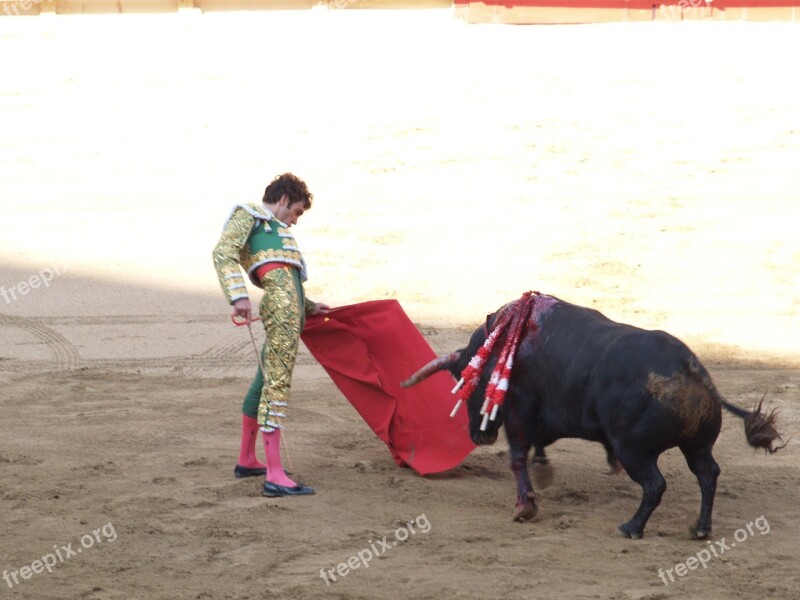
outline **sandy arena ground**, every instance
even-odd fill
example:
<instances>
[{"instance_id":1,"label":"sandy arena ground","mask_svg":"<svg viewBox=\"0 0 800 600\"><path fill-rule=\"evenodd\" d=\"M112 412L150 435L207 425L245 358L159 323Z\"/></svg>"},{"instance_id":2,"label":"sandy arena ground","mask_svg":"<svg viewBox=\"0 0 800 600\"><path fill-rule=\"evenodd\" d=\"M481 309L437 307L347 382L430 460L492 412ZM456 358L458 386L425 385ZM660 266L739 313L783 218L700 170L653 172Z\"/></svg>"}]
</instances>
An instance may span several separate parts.
<instances>
[{"instance_id":1,"label":"sandy arena ground","mask_svg":"<svg viewBox=\"0 0 800 600\"><path fill-rule=\"evenodd\" d=\"M693 346L729 400L749 408L765 394L787 439L800 429L800 88L800 29L787 23L654 23L532 27L465 25L446 12L315 11L282 13L0 19L0 256L0 532L0 568L20 579L0 582L0 597L19 599L271 599L275 598L644 599L800 598L797 442L771 457L747 448L739 419L727 414L715 453L722 470L715 509L715 538L730 549L665 585L659 574L712 547L687 536L699 508L699 488L677 451L666 452L660 464L670 486L641 541L621 540L614 531L638 505L640 489L625 476L606 477L602 448L585 442L564 439L549 449L558 474L554 485L540 493L540 514L532 524L511 523L515 487L504 441L477 450L452 472L423 478L399 467L306 351L298 358L288 444L293 471L319 491L313 498L261 499L258 480L235 480L240 401L256 365L247 335L231 326L209 254L233 202L258 201L269 177L290 169L309 181L316 203L295 230L310 266L309 296L333 305L396 297L438 352L460 347L485 314L532 288L596 308L617 320L670 331ZM327 584L319 574L368 550L381 555ZM57 550L63 559L46 572L34 561Z\"/></svg>"}]
</instances>

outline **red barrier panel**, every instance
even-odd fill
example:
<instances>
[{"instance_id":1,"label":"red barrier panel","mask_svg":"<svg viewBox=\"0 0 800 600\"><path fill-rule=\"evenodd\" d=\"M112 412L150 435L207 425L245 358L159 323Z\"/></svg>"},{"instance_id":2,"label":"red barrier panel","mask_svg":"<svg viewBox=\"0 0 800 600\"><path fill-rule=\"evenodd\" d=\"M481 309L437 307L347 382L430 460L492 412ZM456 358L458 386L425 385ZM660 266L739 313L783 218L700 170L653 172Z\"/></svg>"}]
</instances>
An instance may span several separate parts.
<instances>
[{"instance_id":1,"label":"red barrier panel","mask_svg":"<svg viewBox=\"0 0 800 600\"><path fill-rule=\"evenodd\" d=\"M723 10L727 8L767 8L800 6L800 0L715 0L709 3L701 0L668 0L664 1L644 0L496 0L480 0L481 3L491 6L500 6L508 8L517 7L589 8L612 9L647 9L658 8L663 5L690 8L706 7ZM469 0L454 0L455 5L467 5L475 3Z\"/></svg>"}]
</instances>

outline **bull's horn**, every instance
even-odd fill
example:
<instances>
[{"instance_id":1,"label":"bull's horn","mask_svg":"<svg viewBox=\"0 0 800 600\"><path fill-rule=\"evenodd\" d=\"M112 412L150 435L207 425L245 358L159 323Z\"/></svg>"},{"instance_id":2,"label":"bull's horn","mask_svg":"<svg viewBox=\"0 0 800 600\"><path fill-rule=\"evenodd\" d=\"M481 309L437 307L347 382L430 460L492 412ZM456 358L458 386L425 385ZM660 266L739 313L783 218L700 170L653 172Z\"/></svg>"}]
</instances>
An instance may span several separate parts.
<instances>
[{"instance_id":1,"label":"bull's horn","mask_svg":"<svg viewBox=\"0 0 800 600\"><path fill-rule=\"evenodd\" d=\"M458 361L460 357L460 351L455 351L449 354L440 356L428 363L407 379L401 383L401 387L409 387L415 385L439 371L447 369Z\"/></svg>"}]
</instances>

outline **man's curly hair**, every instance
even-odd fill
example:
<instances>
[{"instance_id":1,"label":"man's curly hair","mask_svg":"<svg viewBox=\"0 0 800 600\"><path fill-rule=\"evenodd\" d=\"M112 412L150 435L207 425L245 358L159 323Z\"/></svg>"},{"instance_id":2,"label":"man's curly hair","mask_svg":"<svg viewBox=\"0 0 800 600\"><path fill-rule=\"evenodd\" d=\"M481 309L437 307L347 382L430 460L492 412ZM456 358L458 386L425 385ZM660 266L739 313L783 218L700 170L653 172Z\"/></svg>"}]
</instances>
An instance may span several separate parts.
<instances>
[{"instance_id":1,"label":"man's curly hair","mask_svg":"<svg viewBox=\"0 0 800 600\"><path fill-rule=\"evenodd\" d=\"M290 173L285 173L278 176L266 187L263 199L263 203L268 204L273 204L279 201L284 194L288 195L290 205L296 202L302 202L305 210L311 208L313 196L309 191L305 182L296 176Z\"/></svg>"}]
</instances>

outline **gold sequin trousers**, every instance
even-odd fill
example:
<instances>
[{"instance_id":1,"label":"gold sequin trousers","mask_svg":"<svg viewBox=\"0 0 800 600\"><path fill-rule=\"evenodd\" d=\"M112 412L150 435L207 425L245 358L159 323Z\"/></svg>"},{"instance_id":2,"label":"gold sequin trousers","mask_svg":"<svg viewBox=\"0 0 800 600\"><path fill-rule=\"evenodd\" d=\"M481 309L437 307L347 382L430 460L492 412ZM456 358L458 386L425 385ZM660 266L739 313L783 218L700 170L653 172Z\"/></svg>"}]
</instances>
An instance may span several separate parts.
<instances>
[{"instance_id":1,"label":"gold sequin trousers","mask_svg":"<svg viewBox=\"0 0 800 600\"><path fill-rule=\"evenodd\" d=\"M261 281L264 291L260 306L260 316L266 332L266 341L262 352L263 360L267 374L259 381L260 369L251 389L260 385L260 398L257 415L258 424L267 432L282 428L282 421L286 416L290 392L292 375L304 320L304 301L302 285L296 268L287 266L268 271Z\"/></svg>"}]
</instances>

